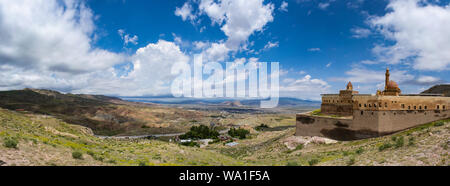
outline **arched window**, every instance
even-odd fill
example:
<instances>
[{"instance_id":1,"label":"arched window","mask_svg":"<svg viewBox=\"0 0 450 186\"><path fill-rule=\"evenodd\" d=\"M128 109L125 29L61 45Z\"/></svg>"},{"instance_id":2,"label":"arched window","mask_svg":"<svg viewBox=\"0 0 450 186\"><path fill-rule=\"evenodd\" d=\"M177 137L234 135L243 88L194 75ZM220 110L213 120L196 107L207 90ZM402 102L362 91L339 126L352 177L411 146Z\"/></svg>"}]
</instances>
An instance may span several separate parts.
<instances>
[{"instance_id":1,"label":"arched window","mask_svg":"<svg viewBox=\"0 0 450 186\"><path fill-rule=\"evenodd\" d=\"M363 115L363 111L361 111L361 115Z\"/></svg>"}]
</instances>

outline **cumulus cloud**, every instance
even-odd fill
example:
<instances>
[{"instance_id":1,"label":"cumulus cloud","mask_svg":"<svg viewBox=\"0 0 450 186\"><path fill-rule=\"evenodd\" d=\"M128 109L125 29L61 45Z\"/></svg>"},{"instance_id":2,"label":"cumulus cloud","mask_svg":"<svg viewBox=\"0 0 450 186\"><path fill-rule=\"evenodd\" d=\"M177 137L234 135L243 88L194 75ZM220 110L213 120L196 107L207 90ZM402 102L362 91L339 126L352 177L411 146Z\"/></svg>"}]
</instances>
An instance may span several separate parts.
<instances>
[{"instance_id":1,"label":"cumulus cloud","mask_svg":"<svg viewBox=\"0 0 450 186\"><path fill-rule=\"evenodd\" d=\"M67 73L74 74L87 73L99 70L104 70L116 64L123 62L125 57L123 55L98 48L93 45L94 32L95 28L94 21L94 17L92 11L81 2L77 1L35 0L25 0L21 1L0 1L0 65L7 65L24 70L47 71L58 73Z\"/></svg>"},{"instance_id":2,"label":"cumulus cloud","mask_svg":"<svg viewBox=\"0 0 450 186\"><path fill-rule=\"evenodd\" d=\"M127 56L98 48L94 46L95 28L93 12L80 1L34 0L12 1L0 1L0 90L20 89L25 87L54 89L65 92L80 93L105 94L127 96L170 94L170 83L174 77L170 72L172 65L176 63L189 63L189 56L183 53L175 42L160 40L139 49L133 54ZM137 37L131 36L123 30L118 31L126 43L132 43L137 42Z\"/></svg>"},{"instance_id":3,"label":"cumulus cloud","mask_svg":"<svg viewBox=\"0 0 450 186\"><path fill-rule=\"evenodd\" d=\"M213 25L218 25L227 38L223 40L211 44L204 54L207 58L216 59L227 59L229 52L235 52L248 49L248 38L256 32L262 32L266 24L273 21L274 4L270 3L264 4L264 0L248 0L244 1L226 0L201 0L197 1L193 1L198 5L198 12L194 13L192 12L193 8L191 6L184 4L182 8L177 8L176 15L180 15L184 21L191 15L197 15L195 16L191 16L192 20L196 19L201 15L206 15L211 21ZM253 11L247 11L250 6Z\"/></svg>"},{"instance_id":4,"label":"cumulus cloud","mask_svg":"<svg viewBox=\"0 0 450 186\"><path fill-rule=\"evenodd\" d=\"M326 81L319 79L312 78L310 75L306 75L299 79L297 79L287 78L283 80L282 79L282 84L280 86L280 94L281 96L301 98L301 99L305 99L320 100L320 94L327 93L329 90L330 86Z\"/></svg>"},{"instance_id":5,"label":"cumulus cloud","mask_svg":"<svg viewBox=\"0 0 450 186\"><path fill-rule=\"evenodd\" d=\"M446 82L444 81L439 78L431 76L422 75L412 80L406 82L406 83L414 85L429 86L441 83L442 83Z\"/></svg>"},{"instance_id":6,"label":"cumulus cloud","mask_svg":"<svg viewBox=\"0 0 450 186\"><path fill-rule=\"evenodd\" d=\"M196 15L193 12L193 10L191 5L189 2L185 2L181 8L176 7L175 14L176 15L181 17L183 21L188 20L192 20L196 19Z\"/></svg>"},{"instance_id":7,"label":"cumulus cloud","mask_svg":"<svg viewBox=\"0 0 450 186\"><path fill-rule=\"evenodd\" d=\"M287 10L288 6L288 3L285 1L283 1L279 8L280 11L288 12L288 8Z\"/></svg>"},{"instance_id":8,"label":"cumulus cloud","mask_svg":"<svg viewBox=\"0 0 450 186\"><path fill-rule=\"evenodd\" d=\"M120 29L119 28L118 33L121 37L124 42L124 45L128 45L128 43L131 43L135 45L138 44L138 36L134 35L135 36L130 36L128 33L127 35L123 29Z\"/></svg>"},{"instance_id":9,"label":"cumulus cloud","mask_svg":"<svg viewBox=\"0 0 450 186\"><path fill-rule=\"evenodd\" d=\"M353 35L351 36L354 38L365 38L369 36L371 34L372 34L370 29L362 28L356 27L358 28L352 28L351 31Z\"/></svg>"},{"instance_id":10,"label":"cumulus cloud","mask_svg":"<svg viewBox=\"0 0 450 186\"><path fill-rule=\"evenodd\" d=\"M371 26L374 28L386 38L395 42L395 45L389 45L379 44L372 50L377 56L379 61L386 62L391 64L406 63L412 62L412 68L419 70L435 70L440 71L449 69L450 61L450 34L450 23L450 6L441 7L433 4L428 1L410 0L392 0L387 7L390 11L383 16L376 17L372 17L368 20Z\"/></svg>"},{"instance_id":11,"label":"cumulus cloud","mask_svg":"<svg viewBox=\"0 0 450 186\"><path fill-rule=\"evenodd\" d=\"M263 50L267 50L271 48L274 48L279 46L279 42L277 41L278 42L273 42L269 41L264 47Z\"/></svg>"}]
</instances>

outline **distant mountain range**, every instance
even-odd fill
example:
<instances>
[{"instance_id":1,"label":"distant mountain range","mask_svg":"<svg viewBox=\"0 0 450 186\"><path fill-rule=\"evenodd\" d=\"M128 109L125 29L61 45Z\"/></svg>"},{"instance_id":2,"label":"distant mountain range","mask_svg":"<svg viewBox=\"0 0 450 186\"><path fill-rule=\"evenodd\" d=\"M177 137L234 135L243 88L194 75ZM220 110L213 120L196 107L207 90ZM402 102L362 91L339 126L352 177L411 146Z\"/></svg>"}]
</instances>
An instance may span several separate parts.
<instances>
[{"instance_id":1,"label":"distant mountain range","mask_svg":"<svg viewBox=\"0 0 450 186\"><path fill-rule=\"evenodd\" d=\"M246 99L224 98L177 98L170 96L159 96L155 97L120 97L121 99L129 101L150 103L163 104L169 104L192 105L194 104L199 105L210 105L231 106L238 107L242 106L257 107L259 106L261 101L269 99ZM305 100L295 98L281 97L278 102L279 102L278 107L316 107L320 106L321 102L317 101Z\"/></svg>"}]
</instances>

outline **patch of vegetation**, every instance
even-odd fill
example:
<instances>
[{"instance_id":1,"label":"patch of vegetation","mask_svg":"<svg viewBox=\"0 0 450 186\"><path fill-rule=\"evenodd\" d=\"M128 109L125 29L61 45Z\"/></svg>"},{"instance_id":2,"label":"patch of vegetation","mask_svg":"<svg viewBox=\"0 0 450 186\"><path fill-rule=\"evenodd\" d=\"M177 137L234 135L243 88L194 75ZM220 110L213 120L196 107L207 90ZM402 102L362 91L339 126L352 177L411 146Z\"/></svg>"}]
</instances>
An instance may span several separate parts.
<instances>
[{"instance_id":1,"label":"patch of vegetation","mask_svg":"<svg viewBox=\"0 0 450 186\"><path fill-rule=\"evenodd\" d=\"M220 133L204 125L200 125L198 126L192 126L188 132L187 133L180 136L180 139L209 139L209 138L213 139L217 139Z\"/></svg>"},{"instance_id":2,"label":"patch of vegetation","mask_svg":"<svg viewBox=\"0 0 450 186\"><path fill-rule=\"evenodd\" d=\"M409 137L408 142L408 146L413 146L414 144L415 138L413 137Z\"/></svg>"},{"instance_id":3,"label":"patch of vegetation","mask_svg":"<svg viewBox=\"0 0 450 186\"><path fill-rule=\"evenodd\" d=\"M436 127L445 125L444 124L444 121L438 121L434 123L435 128Z\"/></svg>"},{"instance_id":4,"label":"patch of vegetation","mask_svg":"<svg viewBox=\"0 0 450 186\"><path fill-rule=\"evenodd\" d=\"M387 143L382 144L381 147L380 145L378 149L380 152L393 146L391 145L393 144Z\"/></svg>"},{"instance_id":5,"label":"patch of vegetation","mask_svg":"<svg viewBox=\"0 0 450 186\"><path fill-rule=\"evenodd\" d=\"M355 159L356 158L352 157L347 161L347 165L350 166L355 164Z\"/></svg>"},{"instance_id":6,"label":"patch of vegetation","mask_svg":"<svg viewBox=\"0 0 450 186\"><path fill-rule=\"evenodd\" d=\"M308 161L308 164L311 166L315 165L319 163L319 160L317 159L312 159Z\"/></svg>"},{"instance_id":7,"label":"patch of vegetation","mask_svg":"<svg viewBox=\"0 0 450 186\"><path fill-rule=\"evenodd\" d=\"M192 141L186 142L179 143L184 146L195 147L199 147L200 146L197 142Z\"/></svg>"},{"instance_id":8,"label":"patch of vegetation","mask_svg":"<svg viewBox=\"0 0 450 186\"><path fill-rule=\"evenodd\" d=\"M342 151L343 155L343 156L347 156L351 153L347 151L346 151Z\"/></svg>"},{"instance_id":9,"label":"patch of vegetation","mask_svg":"<svg viewBox=\"0 0 450 186\"><path fill-rule=\"evenodd\" d=\"M147 163L144 161L139 161L138 165L141 166L147 166Z\"/></svg>"},{"instance_id":10,"label":"patch of vegetation","mask_svg":"<svg viewBox=\"0 0 450 186\"><path fill-rule=\"evenodd\" d=\"M251 133L247 130L243 129L239 129L231 128L228 132L229 135L233 137L239 137L239 139L245 139L248 134L249 134Z\"/></svg>"},{"instance_id":11,"label":"patch of vegetation","mask_svg":"<svg viewBox=\"0 0 450 186\"><path fill-rule=\"evenodd\" d=\"M395 142L395 148L399 148L403 146L404 144L404 138L405 137L401 136L397 138Z\"/></svg>"},{"instance_id":12,"label":"patch of vegetation","mask_svg":"<svg viewBox=\"0 0 450 186\"><path fill-rule=\"evenodd\" d=\"M287 162L286 166L298 166L298 163L294 161L289 161L291 162Z\"/></svg>"},{"instance_id":13,"label":"patch of vegetation","mask_svg":"<svg viewBox=\"0 0 450 186\"><path fill-rule=\"evenodd\" d=\"M360 147L354 152L357 154L362 154L364 151L365 150L361 147Z\"/></svg>"},{"instance_id":14,"label":"patch of vegetation","mask_svg":"<svg viewBox=\"0 0 450 186\"><path fill-rule=\"evenodd\" d=\"M260 124L259 126L255 127L255 130L260 131L264 131L262 130L270 128L268 125L264 124Z\"/></svg>"},{"instance_id":15,"label":"patch of vegetation","mask_svg":"<svg viewBox=\"0 0 450 186\"><path fill-rule=\"evenodd\" d=\"M286 151L286 153L290 153L295 151L303 149L304 145L302 144L300 144L296 146L295 149Z\"/></svg>"},{"instance_id":16,"label":"patch of vegetation","mask_svg":"<svg viewBox=\"0 0 450 186\"><path fill-rule=\"evenodd\" d=\"M304 145L302 144L300 144L296 146L295 150L299 150L303 149Z\"/></svg>"},{"instance_id":17,"label":"patch of vegetation","mask_svg":"<svg viewBox=\"0 0 450 186\"><path fill-rule=\"evenodd\" d=\"M75 159L83 159L82 153L78 151L74 151L73 153L72 151L72 157Z\"/></svg>"},{"instance_id":18,"label":"patch of vegetation","mask_svg":"<svg viewBox=\"0 0 450 186\"><path fill-rule=\"evenodd\" d=\"M397 140L397 136L391 136L391 140L395 142Z\"/></svg>"},{"instance_id":19,"label":"patch of vegetation","mask_svg":"<svg viewBox=\"0 0 450 186\"><path fill-rule=\"evenodd\" d=\"M4 141L3 145L8 148L17 148L18 142L18 140L14 138L8 137L4 139Z\"/></svg>"},{"instance_id":20,"label":"patch of vegetation","mask_svg":"<svg viewBox=\"0 0 450 186\"><path fill-rule=\"evenodd\" d=\"M86 152L86 153L92 157L95 157L95 153L93 151L89 150Z\"/></svg>"},{"instance_id":21,"label":"patch of vegetation","mask_svg":"<svg viewBox=\"0 0 450 186\"><path fill-rule=\"evenodd\" d=\"M321 113L321 109L318 109L313 111L310 113L313 115L320 115Z\"/></svg>"}]
</instances>

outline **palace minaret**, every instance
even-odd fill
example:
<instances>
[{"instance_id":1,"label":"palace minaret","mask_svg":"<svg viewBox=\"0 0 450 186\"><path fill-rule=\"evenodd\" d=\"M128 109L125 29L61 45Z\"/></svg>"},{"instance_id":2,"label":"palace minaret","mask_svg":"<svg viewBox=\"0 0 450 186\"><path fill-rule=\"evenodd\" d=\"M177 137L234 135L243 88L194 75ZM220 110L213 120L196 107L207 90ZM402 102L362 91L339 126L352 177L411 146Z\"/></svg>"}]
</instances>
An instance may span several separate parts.
<instances>
[{"instance_id":1,"label":"palace minaret","mask_svg":"<svg viewBox=\"0 0 450 186\"><path fill-rule=\"evenodd\" d=\"M385 81L385 90L389 89L388 88L388 84L390 80L389 79L390 75L389 70L389 68L386 68Z\"/></svg>"}]
</instances>

